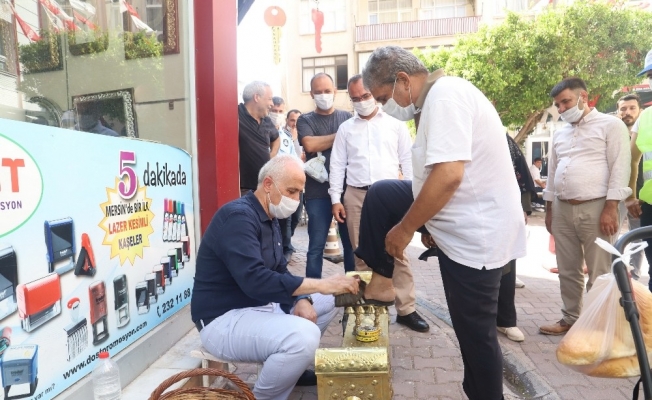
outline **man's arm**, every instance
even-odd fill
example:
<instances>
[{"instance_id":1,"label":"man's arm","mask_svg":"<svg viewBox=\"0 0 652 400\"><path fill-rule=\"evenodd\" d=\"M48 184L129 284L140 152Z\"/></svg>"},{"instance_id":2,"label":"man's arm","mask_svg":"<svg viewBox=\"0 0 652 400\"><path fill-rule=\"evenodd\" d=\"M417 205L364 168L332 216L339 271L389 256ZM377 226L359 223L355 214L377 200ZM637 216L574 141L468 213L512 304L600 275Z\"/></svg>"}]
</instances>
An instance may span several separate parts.
<instances>
[{"instance_id":1,"label":"man's arm","mask_svg":"<svg viewBox=\"0 0 652 400\"><path fill-rule=\"evenodd\" d=\"M409 180L413 180L413 170L411 152L412 142L407 125L403 122L399 122L398 129L398 153L399 161L404 179Z\"/></svg>"},{"instance_id":2,"label":"man's arm","mask_svg":"<svg viewBox=\"0 0 652 400\"><path fill-rule=\"evenodd\" d=\"M280 137L277 137L276 140L272 141L270 144L270 149L271 147L270 154L270 158L274 158L278 153L280 146L280 141L281 143Z\"/></svg>"},{"instance_id":3,"label":"man's arm","mask_svg":"<svg viewBox=\"0 0 652 400\"><path fill-rule=\"evenodd\" d=\"M552 203L554 200L555 193L554 192L554 182L557 164L556 154L554 144L554 138L549 151L548 170L548 178L547 182L551 184L546 186L546 187L543 191L543 198L546 202L545 208L546 212L545 217L545 223L547 231L552 234L551 228L552 220Z\"/></svg>"},{"instance_id":4,"label":"man's arm","mask_svg":"<svg viewBox=\"0 0 652 400\"><path fill-rule=\"evenodd\" d=\"M319 293L327 295L331 294L352 293L356 294L358 291L358 279L342 275L333 275L329 277L321 279L305 278L299 287L293 292L293 296L299 296L308 294Z\"/></svg>"},{"instance_id":5,"label":"man's arm","mask_svg":"<svg viewBox=\"0 0 652 400\"><path fill-rule=\"evenodd\" d=\"M414 232L440 211L451 199L461 183L464 175L464 160L434 164L431 172L425 181L419 194L401 222L394 227L388 234L386 238L386 250L391 256L401 258L405 248L413 236Z\"/></svg>"},{"instance_id":6,"label":"man's arm","mask_svg":"<svg viewBox=\"0 0 652 400\"><path fill-rule=\"evenodd\" d=\"M306 152L314 153L324 151L330 149L333 145L336 135L335 133L323 136L305 136L301 139L301 143L303 147Z\"/></svg>"},{"instance_id":7,"label":"man's arm","mask_svg":"<svg viewBox=\"0 0 652 400\"><path fill-rule=\"evenodd\" d=\"M346 138L348 136L341 125L336 135L332 148L330 159L329 184L328 192L331 197L332 208L333 214L338 222L343 223L346 217L344 209L341 203L341 198L343 189L345 173L348 160Z\"/></svg>"},{"instance_id":8,"label":"man's arm","mask_svg":"<svg viewBox=\"0 0 652 400\"><path fill-rule=\"evenodd\" d=\"M636 141L638 133L633 131L630 143L631 160L630 167L630 174L629 187L632 192L627 199L634 199L638 197L636 192L638 175L639 165L640 161L642 157L642 153L636 144Z\"/></svg>"},{"instance_id":9,"label":"man's arm","mask_svg":"<svg viewBox=\"0 0 652 400\"><path fill-rule=\"evenodd\" d=\"M625 199L631 195L632 191L630 188L630 169L632 164L631 159L631 150L629 138L629 133L625 124L621 121L617 119L607 131L606 138L606 149L607 161L610 173L608 184L607 201L613 200L617 202Z\"/></svg>"}]
</instances>

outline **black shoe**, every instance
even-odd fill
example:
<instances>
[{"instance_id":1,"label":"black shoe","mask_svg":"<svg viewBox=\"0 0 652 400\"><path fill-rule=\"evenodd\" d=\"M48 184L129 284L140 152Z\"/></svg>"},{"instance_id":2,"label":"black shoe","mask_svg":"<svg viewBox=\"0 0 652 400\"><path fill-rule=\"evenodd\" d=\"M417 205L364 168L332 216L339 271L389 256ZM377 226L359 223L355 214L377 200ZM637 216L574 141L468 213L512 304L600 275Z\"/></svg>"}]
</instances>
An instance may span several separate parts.
<instances>
[{"instance_id":1,"label":"black shoe","mask_svg":"<svg viewBox=\"0 0 652 400\"><path fill-rule=\"evenodd\" d=\"M426 321L415 311L415 312L409 314L404 316L397 316L396 321L398 323L404 325L413 330L419 332L428 332L430 327Z\"/></svg>"},{"instance_id":2,"label":"black shoe","mask_svg":"<svg viewBox=\"0 0 652 400\"><path fill-rule=\"evenodd\" d=\"M296 386L316 386L317 384L317 378L315 372L311 370L305 370L297 381Z\"/></svg>"}]
</instances>

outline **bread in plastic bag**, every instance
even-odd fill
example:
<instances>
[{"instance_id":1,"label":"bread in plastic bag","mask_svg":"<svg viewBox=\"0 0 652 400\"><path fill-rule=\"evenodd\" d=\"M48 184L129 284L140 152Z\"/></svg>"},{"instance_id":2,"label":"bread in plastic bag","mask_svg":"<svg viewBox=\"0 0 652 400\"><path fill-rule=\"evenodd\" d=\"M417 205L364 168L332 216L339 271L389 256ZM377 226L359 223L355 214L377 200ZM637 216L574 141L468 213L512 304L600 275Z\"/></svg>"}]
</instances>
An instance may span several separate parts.
<instances>
[{"instance_id":1,"label":"bread in plastic bag","mask_svg":"<svg viewBox=\"0 0 652 400\"><path fill-rule=\"evenodd\" d=\"M325 155L324 157L320 151L316 157L309 160L304 164L304 170L306 174L320 183L325 183L328 179L328 173L325 166Z\"/></svg>"},{"instance_id":2,"label":"bread in plastic bag","mask_svg":"<svg viewBox=\"0 0 652 400\"><path fill-rule=\"evenodd\" d=\"M577 371L590 376L607 377L627 377L640 375L634 342L629 322L626 320L624 310L620 303L621 294L614 275L610 273L597 278L592 288L585 297L585 306L580 317L559 343L556 354L559 362ZM640 323L649 358L652 355L652 293L643 285L636 281L632 281L632 287L640 318Z\"/></svg>"}]
</instances>

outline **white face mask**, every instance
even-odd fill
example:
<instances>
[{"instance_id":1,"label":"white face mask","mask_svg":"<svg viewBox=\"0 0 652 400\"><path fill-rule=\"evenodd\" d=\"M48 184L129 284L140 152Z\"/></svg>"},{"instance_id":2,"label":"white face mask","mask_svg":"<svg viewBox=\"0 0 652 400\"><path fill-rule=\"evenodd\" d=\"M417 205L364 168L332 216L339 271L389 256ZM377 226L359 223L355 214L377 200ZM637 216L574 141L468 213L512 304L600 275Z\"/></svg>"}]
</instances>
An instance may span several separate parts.
<instances>
[{"instance_id":1,"label":"white face mask","mask_svg":"<svg viewBox=\"0 0 652 400\"><path fill-rule=\"evenodd\" d=\"M384 112L397 119L403 121L408 121L413 119L416 112L416 108L412 101L411 86L409 86L410 101L411 101L410 105L406 107L401 107L393 98L396 84L396 80L395 78L394 87L392 93L392 97L387 101L383 107Z\"/></svg>"},{"instance_id":2,"label":"white face mask","mask_svg":"<svg viewBox=\"0 0 652 400\"><path fill-rule=\"evenodd\" d=\"M317 107L318 108L325 111L329 110L333 107L334 94L330 93L326 93L328 94L318 94L314 95L314 100Z\"/></svg>"},{"instance_id":3,"label":"white face mask","mask_svg":"<svg viewBox=\"0 0 652 400\"><path fill-rule=\"evenodd\" d=\"M284 114L272 112L270 112L269 115L270 118L273 123L276 127L280 127L283 124L284 120Z\"/></svg>"},{"instance_id":4,"label":"white face mask","mask_svg":"<svg viewBox=\"0 0 652 400\"><path fill-rule=\"evenodd\" d=\"M299 201L286 196L282 194L274 182L273 183L275 187L281 196L280 202L276 205L272 203L271 198L268 192L269 207L269 211L272 217L279 219L284 219L290 217L297 209L299 205Z\"/></svg>"},{"instance_id":5,"label":"white face mask","mask_svg":"<svg viewBox=\"0 0 652 400\"><path fill-rule=\"evenodd\" d=\"M573 107L568 109L559 115L562 120L568 123L574 123L580 120L585 110L579 108L579 104L581 100L579 96L577 104Z\"/></svg>"},{"instance_id":6,"label":"white face mask","mask_svg":"<svg viewBox=\"0 0 652 400\"><path fill-rule=\"evenodd\" d=\"M356 112L361 116L366 116L370 115L375 111L376 107L376 102L374 98L372 98L358 102L353 102L353 107Z\"/></svg>"}]
</instances>

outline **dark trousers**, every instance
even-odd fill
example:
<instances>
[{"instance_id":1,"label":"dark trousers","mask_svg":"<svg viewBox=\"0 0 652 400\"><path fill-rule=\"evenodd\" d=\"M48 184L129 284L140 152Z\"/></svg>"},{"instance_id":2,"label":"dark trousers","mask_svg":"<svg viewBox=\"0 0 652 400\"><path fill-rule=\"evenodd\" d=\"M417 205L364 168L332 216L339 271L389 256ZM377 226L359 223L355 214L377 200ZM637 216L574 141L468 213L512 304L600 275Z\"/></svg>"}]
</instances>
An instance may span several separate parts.
<instances>
[{"instance_id":1,"label":"dark trousers","mask_svg":"<svg viewBox=\"0 0 652 400\"><path fill-rule=\"evenodd\" d=\"M502 400L503 388L502 354L497 338L496 323L500 282L503 268L488 270L484 269L480 270L468 267L451 260L440 249L438 258L442 280L453 327L460 345L464 368L463 389L470 400Z\"/></svg>"},{"instance_id":2,"label":"dark trousers","mask_svg":"<svg viewBox=\"0 0 652 400\"><path fill-rule=\"evenodd\" d=\"M496 325L500 327L515 327L517 324L517 317L515 305L515 293L516 271L516 260L513 260L503 267L503 274L500 281L500 287L498 299L498 307Z\"/></svg>"},{"instance_id":3,"label":"dark trousers","mask_svg":"<svg viewBox=\"0 0 652 400\"><path fill-rule=\"evenodd\" d=\"M640 219L640 226L643 227L652 225L652 205L647 203L643 202L641 206L642 212ZM646 239L648 246L644 250L648 264L652 265L652 238L650 239ZM649 287L650 291L652 291L652 266L648 272L651 276Z\"/></svg>"},{"instance_id":4,"label":"dark trousers","mask_svg":"<svg viewBox=\"0 0 652 400\"><path fill-rule=\"evenodd\" d=\"M393 275L394 267L394 259L386 253L384 244L386 235L403 217L413 203L412 182L404 180L383 180L375 183L370 187L364 200L360 218L359 241L355 254L367 264L375 272L390 279Z\"/></svg>"},{"instance_id":5,"label":"dark trousers","mask_svg":"<svg viewBox=\"0 0 652 400\"><path fill-rule=\"evenodd\" d=\"M498 342L496 328L499 288L502 275L502 268L491 270L479 270L464 266L451 260L440 249L439 262L444 288L453 326L459 342L464 365L464 380L463 387L470 400L498 400L502 398L502 356ZM394 261L385 251L384 241L388 231L401 220L413 202L411 181L393 180L383 180L372 185L365 198L361 215L359 239L359 245L355 252L374 272L389 278L393 277Z\"/></svg>"},{"instance_id":6,"label":"dark trousers","mask_svg":"<svg viewBox=\"0 0 652 400\"><path fill-rule=\"evenodd\" d=\"M303 192L300 195L300 202L298 207L296 211L289 218L283 219L278 219L281 230L283 249L284 254L291 253L295 252L296 249L292 246L291 241L295 231L297 225L298 225L303 209Z\"/></svg>"}]
</instances>

